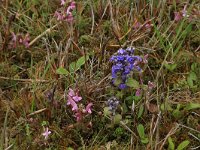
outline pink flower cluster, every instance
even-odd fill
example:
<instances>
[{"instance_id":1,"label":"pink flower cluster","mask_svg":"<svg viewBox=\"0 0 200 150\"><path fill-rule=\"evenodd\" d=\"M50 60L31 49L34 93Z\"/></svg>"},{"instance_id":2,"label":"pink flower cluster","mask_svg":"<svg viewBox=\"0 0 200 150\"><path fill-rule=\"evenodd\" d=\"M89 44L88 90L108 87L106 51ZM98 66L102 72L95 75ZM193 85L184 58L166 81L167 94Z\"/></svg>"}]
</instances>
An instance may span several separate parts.
<instances>
[{"instance_id":1,"label":"pink flower cluster","mask_svg":"<svg viewBox=\"0 0 200 150\"><path fill-rule=\"evenodd\" d=\"M75 116L77 121L81 121L85 115L86 116L87 114L91 114L92 112L91 108L93 105L92 103L88 103L86 107L84 109L84 106L80 107L78 106L80 105L76 104L82 100L82 97L78 96L78 92L75 92L73 89L69 88L69 91L67 97L67 105L70 105L72 107L72 111L73 111L75 115L73 116Z\"/></svg>"},{"instance_id":2,"label":"pink flower cluster","mask_svg":"<svg viewBox=\"0 0 200 150\"><path fill-rule=\"evenodd\" d=\"M30 38L29 34L27 34L24 36L21 34L16 35L16 34L12 32L12 39L10 43L9 44L10 48L16 48L18 44L19 45L24 45L27 49L29 46Z\"/></svg>"},{"instance_id":3,"label":"pink flower cluster","mask_svg":"<svg viewBox=\"0 0 200 150\"><path fill-rule=\"evenodd\" d=\"M56 11L54 15L57 19L57 20L62 21L72 22L74 20L73 13L72 15L73 9L74 11L76 7L76 3L73 1L69 3L68 7L65 7L66 3L66 0L61 0L62 9L61 7L61 9Z\"/></svg>"},{"instance_id":4,"label":"pink flower cluster","mask_svg":"<svg viewBox=\"0 0 200 150\"><path fill-rule=\"evenodd\" d=\"M142 29L150 31L153 25L152 23L151 25L151 23L148 19L145 24L143 24L136 19L135 20L133 26L133 27L136 31L137 29L142 28Z\"/></svg>"},{"instance_id":5,"label":"pink flower cluster","mask_svg":"<svg viewBox=\"0 0 200 150\"><path fill-rule=\"evenodd\" d=\"M186 12L186 7L185 5L184 9L178 12L174 12L174 20L178 22L179 21L183 19L184 17L188 17L186 18L190 17L188 14L187 10Z\"/></svg>"}]
</instances>

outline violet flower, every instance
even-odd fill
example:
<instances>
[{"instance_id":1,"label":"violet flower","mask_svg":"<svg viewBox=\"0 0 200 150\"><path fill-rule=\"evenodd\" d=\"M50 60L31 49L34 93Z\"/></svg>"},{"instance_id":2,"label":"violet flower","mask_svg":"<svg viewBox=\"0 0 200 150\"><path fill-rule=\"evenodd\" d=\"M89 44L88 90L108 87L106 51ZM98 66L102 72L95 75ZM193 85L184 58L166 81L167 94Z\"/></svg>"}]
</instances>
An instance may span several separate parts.
<instances>
[{"instance_id":1,"label":"violet flower","mask_svg":"<svg viewBox=\"0 0 200 150\"><path fill-rule=\"evenodd\" d=\"M142 58L138 56L134 56L134 52L135 48L127 47L129 48L123 49L122 48L118 50L117 55L113 55L110 59L111 62L113 62L112 71L112 75L113 81L111 82L115 83L114 82L117 78L121 78L122 81L121 82L118 86L119 89L124 89L128 86L125 84L129 74L134 70L141 72L142 70L139 65L139 64L142 60Z\"/></svg>"}]
</instances>

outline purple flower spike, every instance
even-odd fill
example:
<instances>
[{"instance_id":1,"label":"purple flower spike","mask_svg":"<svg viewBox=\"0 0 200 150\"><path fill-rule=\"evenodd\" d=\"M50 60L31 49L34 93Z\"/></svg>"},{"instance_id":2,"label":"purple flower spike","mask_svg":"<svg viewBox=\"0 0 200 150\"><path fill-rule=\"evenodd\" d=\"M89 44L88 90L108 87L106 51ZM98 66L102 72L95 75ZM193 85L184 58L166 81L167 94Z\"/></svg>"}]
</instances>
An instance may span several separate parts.
<instances>
[{"instance_id":1,"label":"purple flower spike","mask_svg":"<svg viewBox=\"0 0 200 150\"><path fill-rule=\"evenodd\" d=\"M110 60L113 64L112 68L112 72L113 84L115 79L121 77L122 81L123 82L116 86L121 89L125 89L127 86L125 83L128 76L134 69L138 70L140 73L142 70L138 65L141 61L142 63L142 58L138 56L134 56L134 52L135 48L131 47L126 48L128 49L122 49L122 48L117 51L117 55L112 56Z\"/></svg>"}]
</instances>

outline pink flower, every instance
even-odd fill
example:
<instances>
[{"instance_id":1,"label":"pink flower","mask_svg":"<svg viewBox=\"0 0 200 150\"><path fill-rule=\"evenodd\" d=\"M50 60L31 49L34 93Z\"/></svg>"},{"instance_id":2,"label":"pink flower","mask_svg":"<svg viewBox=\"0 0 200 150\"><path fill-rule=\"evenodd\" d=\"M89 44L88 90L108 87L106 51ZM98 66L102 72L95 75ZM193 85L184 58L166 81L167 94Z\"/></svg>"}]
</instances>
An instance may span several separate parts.
<instances>
[{"instance_id":1,"label":"pink flower","mask_svg":"<svg viewBox=\"0 0 200 150\"><path fill-rule=\"evenodd\" d=\"M67 105L71 105L72 107L72 111L77 111L78 109L78 105L75 103L78 102L83 98L81 96L80 98L77 94L79 93L75 93L73 89L69 88L69 91L67 97L68 100Z\"/></svg>"},{"instance_id":2,"label":"pink flower","mask_svg":"<svg viewBox=\"0 0 200 150\"><path fill-rule=\"evenodd\" d=\"M26 48L30 47L29 46L30 38L29 34L26 34L23 40L23 43Z\"/></svg>"},{"instance_id":3,"label":"pink flower","mask_svg":"<svg viewBox=\"0 0 200 150\"><path fill-rule=\"evenodd\" d=\"M150 81L148 81L148 88L151 90L156 87L154 83Z\"/></svg>"},{"instance_id":4,"label":"pink flower","mask_svg":"<svg viewBox=\"0 0 200 150\"><path fill-rule=\"evenodd\" d=\"M82 117L82 113L80 112L79 112L75 113L74 117L75 116L77 121L81 121Z\"/></svg>"},{"instance_id":5,"label":"pink flower","mask_svg":"<svg viewBox=\"0 0 200 150\"><path fill-rule=\"evenodd\" d=\"M178 12L175 12L174 15L175 15L174 19L175 21L179 21L185 17L190 17L188 14L188 13L186 9L187 6L185 5L183 10Z\"/></svg>"},{"instance_id":6,"label":"pink flower","mask_svg":"<svg viewBox=\"0 0 200 150\"><path fill-rule=\"evenodd\" d=\"M61 0L61 5L65 5L66 1L67 0Z\"/></svg>"},{"instance_id":7,"label":"pink flower","mask_svg":"<svg viewBox=\"0 0 200 150\"><path fill-rule=\"evenodd\" d=\"M83 97L79 97L77 92L75 93L70 87L69 89L69 93L68 94L75 102L79 102L82 98Z\"/></svg>"},{"instance_id":8,"label":"pink flower","mask_svg":"<svg viewBox=\"0 0 200 150\"><path fill-rule=\"evenodd\" d=\"M175 15L174 20L176 21L180 21L183 17L180 12L175 12L174 15Z\"/></svg>"},{"instance_id":9,"label":"pink flower","mask_svg":"<svg viewBox=\"0 0 200 150\"><path fill-rule=\"evenodd\" d=\"M137 21L134 23L133 29L134 28L135 29L139 29L141 27L141 23Z\"/></svg>"},{"instance_id":10,"label":"pink flower","mask_svg":"<svg viewBox=\"0 0 200 150\"><path fill-rule=\"evenodd\" d=\"M47 127L44 132L44 133L41 134L45 137L45 141L48 137L50 133L51 135L51 131L48 130L48 127Z\"/></svg>"},{"instance_id":11,"label":"pink flower","mask_svg":"<svg viewBox=\"0 0 200 150\"><path fill-rule=\"evenodd\" d=\"M138 96L142 95L141 94L141 90L142 89L138 88L135 95Z\"/></svg>"},{"instance_id":12,"label":"pink flower","mask_svg":"<svg viewBox=\"0 0 200 150\"><path fill-rule=\"evenodd\" d=\"M63 16L60 12L56 11L54 15L57 19L59 22L59 20L63 20L64 17Z\"/></svg>"},{"instance_id":13,"label":"pink flower","mask_svg":"<svg viewBox=\"0 0 200 150\"><path fill-rule=\"evenodd\" d=\"M16 48L17 42L17 37L15 33L14 32L10 33L12 34L12 40L11 41L13 49L14 48Z\"/></svg>"},{"instance_id":14,"label":"pink flower","mask_svg":"<svg viewBox=\"0 0 200 150\"><path fill-rule=\"evenodd\" d=\"M76 8L75 3L76 2L71 2L66 11L66 16L67 14L66 19L67 22L72 22L73 20L73 16L72 11Z\"/></svg>"},{"instance_id":15,"label":"pink flower","mask_svg":"<svg viewBox=\"0 0 200 150\"><path fill-rule=\"evenodd\" d=\"M147 64L148 62L148 54L146 54L143 58L143 63Z\"/></svg>"},{"instance_id":16,"label":"pink flower","mask_svg":"<svg viewBox=\"0 0 200 150\"><path fill-rule=\"evenodd\" d=\"M68 15L66 18L67 23L68 22L72 22L73 20L73 15Z\"/></svg>"},{"instance_id":17,"label":"pink flower","mask_svg":"<svg viewBox=\"0 0 200 150\"><path fill-rule=\"evenodd\" d=\"M86 107L86 113L87 111L90 115L92 113L91 108L93 105L93 103L89 103Z\"/></svg>"},{"instance_id":18,"label":"pink flower","mask_svg":"<svg viewBox=\"0 0 200 150\"><path fill-rule=\"evenodd\" d=\"M72 107L72 111L77 111L78 110L78 106L73 99L69 96L68 95L68 100L67 105L71 105Z\"/></svg>"}]
</instances>

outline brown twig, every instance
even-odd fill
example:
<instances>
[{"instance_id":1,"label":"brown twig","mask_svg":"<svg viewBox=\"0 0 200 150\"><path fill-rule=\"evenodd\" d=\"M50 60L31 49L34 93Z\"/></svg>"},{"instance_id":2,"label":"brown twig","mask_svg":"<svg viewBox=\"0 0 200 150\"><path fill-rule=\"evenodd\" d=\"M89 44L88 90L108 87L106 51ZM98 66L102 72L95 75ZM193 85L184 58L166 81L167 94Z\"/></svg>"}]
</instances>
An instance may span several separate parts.
<instances>
[{"instance_id":1,"label":"brown twig","mask_svg":"<svg viewBox=\"0 0 200 150\"><path fill-rule=\"evenodd\" d=\"M17 79L6 77L0 76L0 79L7 80L11 80L23 82L32 82L30 83L37 82L51 82L49 80L35 79Z\"/></svg>"},{"instance_id":2,"label":"brown twig","mask_svg":"<svg viewBox=\"0 0 200 150\"><path fill-rule=\"evenodd\" d=\"M29 43L29 46L32 46L35 42L46 34L51 32L54 28L58 26L58 24L54 25L53 27L49 28L39 35Z\"/></svg>"},{"instance_id":3,"label":"brown twig","mask_svg":"<svg viewBox=\"0 0 200 150\"><path fill-rule=\"evenodd\" d=\"M43 108L43 109L38 110L29 114L28 117L29 117L42 112L47 110L47 108Z\"/></svg>"}]
</instances>

